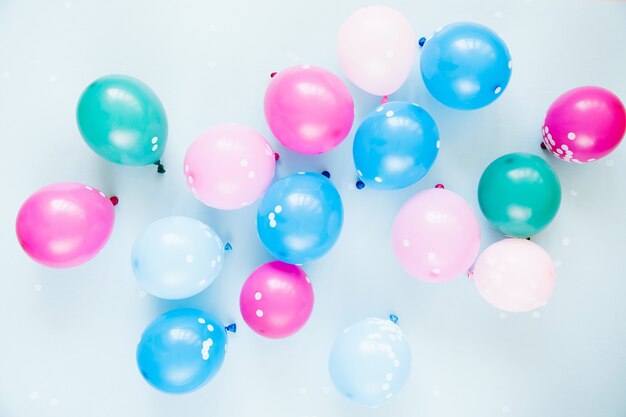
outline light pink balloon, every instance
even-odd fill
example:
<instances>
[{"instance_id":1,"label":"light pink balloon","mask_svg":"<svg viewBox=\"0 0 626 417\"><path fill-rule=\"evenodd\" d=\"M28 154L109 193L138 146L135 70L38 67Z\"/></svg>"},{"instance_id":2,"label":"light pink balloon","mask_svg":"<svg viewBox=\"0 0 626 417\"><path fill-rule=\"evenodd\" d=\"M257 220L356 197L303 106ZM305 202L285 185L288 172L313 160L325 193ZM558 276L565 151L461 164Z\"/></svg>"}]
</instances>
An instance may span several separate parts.
<instances>
[{"instance_id":1,"label":"light pink balloon","mask_svg":"<svg viewBox=\"0 0 626 417\"><path fill-rule=\"evenodd\" d=\"M57 183L45 187L37 191L26 200L19 211L16 222L16 231L18 239L25 252L33 259L43 265L56 268L69 268L86 262L98 254L107 242L112 231L114 220L113 204L103 193L93 187L76 183Z\"/></svg>"},{"instance_id":2,"label":"light pink balloon","mask_svg":"<svg viewBox=\"0 0 626 417\"><path fill-rule=\"evenodd\" d=\"M272 79L267 89L264 102L265 116L270 128L278 140L289 149L306 154L317 154L329 151L341 143L349 133L354 119L354 105L352 97L347 87L336 75L322 68L307 65L291 67L276 74Z\"/></svg>"},{"instance_id":3,"label":"light pink balloon","mask_svg":"<svg viewBox=\"0 0 626 417\"><path fill-rule=\"evenodd\" d=\"M244 320L250 328L260 335L270 338L282 338L292 335L302 328L308 320L313 309L314 297L312 286L305 272L298 266L278 261L273 261L260 266L246 280L240 294L240 309Z\"/></svg>"},{"instance_id":4,"label":"light pink balloon","mask_svg":"<svg viewBox=\"0 0 626 417\"><path fill-rule=\"evenodd\" d=\"M430 282L445 282L467 272L478 254L480 243L480 228L473 209L462 197L448 190L436 188L419 192L406 202L395 217L392 232L392 241L395 254L400 263L407 272L418 279Z\"/></svg>"},{"instance_id":5,"label":"light pink balloon","mask_svg":"<svg viewBox=\"0 0 626 417\"><path fill-rule=\"evenodd\" d=\"M495 307L508 312L526 312L545 305L553 291L555 283L555 272L553 263L549 255L538 245L525 239L508 238L490 245L479 257L474 267L472 278L478 290L484 299Z\"/></svg>"},{"instance_id":6,"label":"light pink balloon","mask_svg":"<svg viewBox=\"0 0 626 417\"><path fill-rule=\"evenodd\" d=\"M264 193L270 184L275 171L275 161L274 152L268 142L257 132L247 127L234 124L226 124L213 127L197 138L188 149L184 161L184 172L187 185L195 196L206 205L219 209L226 210L238 209L254 202Z\"/></svg>"},{"instance_id":7,"label":"light pink balloon","mask_svg":"<svg viewBox=\"0 0 626 417\"><path fill-rule=\"evenodd\" d=\"M337 47L339 62L342 70L351 81L360 88L372 94L381 96L388 95L398 90L406 80L411 71L417 46L417 42L413 30L405 17L396 10L386 6L369 6L358 10L348 17L340 29L337 42Z\"/></svg>"}]
</instances>

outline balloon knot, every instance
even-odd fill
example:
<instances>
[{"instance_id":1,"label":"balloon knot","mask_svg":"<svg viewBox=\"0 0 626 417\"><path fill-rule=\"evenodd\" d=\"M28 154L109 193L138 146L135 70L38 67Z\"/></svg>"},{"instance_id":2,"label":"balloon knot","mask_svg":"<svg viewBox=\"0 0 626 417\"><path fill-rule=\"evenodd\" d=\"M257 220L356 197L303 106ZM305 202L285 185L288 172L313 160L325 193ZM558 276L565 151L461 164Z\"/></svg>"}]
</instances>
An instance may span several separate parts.
<instances>
[{"instance_id":1,"label":"balloon knot","mask_svg":"<svg viewBox=\"0 0 626 417\"><path fill-rule=\"evenodd\" d=\"M365 186L364 182L360 180L359 179L356 183L356 188L360 190L364 188Z\"/></svg>"},{"instance_id":2,"label":"balloon knot","mask_svg":"<svg viewBox=\"0 0 626 417\"><path fill-rule=\"evenodd\" d=\"M422 47L423 47L426 41L426 38L425 37L421 37L418 41L419 46Z\"/></svg>"},{"instance_id":3,"label":"balloon knot","mask_svg":"<svg viewBox=\"0 0 626 417\"><path fill-rule=\"evenodd\" d=\"M540 145L542 149L546 150L547 148L546 144L543 142L542 141Z\"/></svg>"},{"instance_id":4,"label":"balloon knot","mask_svg":"<svg viewBox=\"0 0 626 417\"><path fill-rule=\"evenodd\" d=\"M116 196L112 196L111 195L110 200L113 206L117 206L119 202L119 198Z\"/></svg>"},{"instance_id":5,"label":"balloon knot","mask_svg":"<svg viewBox=\"0 0 626 417\"><path fill-rule=\"evenodd\" d=\"M471 269L468 269L467 274L468 278L472 279L471 278L473 277L474 273Z\"/></svg>"},{"instance_id":6,"label":"balloon knot","mask_svg":"<svg viewBox=\"0 0 626 417\"><path fill-rule=\"evenodd\" d=\"M228 242L227 242L224 247L225 252L226 251L228 251L232 250L232 245Z\"/></svg>"},{"instance_id":7,"label":"balloon knot","mask_svg":"<svg viewBox=\"0 0 626 417\"><path fill-rule=\"evenodd\" d=\"M529 237L524 238L529 241L532 239Z\"/></svg>"},{"instance_id":8,"label":"balloon knot","mask_svg":"<svg viewBox=\"0 0 626 417\"><path fill-rule=\"evenodd\" d=\"M324 171L320 174L327 178L330 178L331 176L329 172L328 171Z\"/></svg>"},{"instance_id":9,"label":"balloon knot","mask_svg":"<svg viewBox=\"0 0 626 417\"><path fill-rule=\"evenodd\" d=\"M388 103L389 99L387 95L383 96L381 100L381 104L385 104Z\"/></svg>"},{"instance_id":10,"label":"balloon knot","mask_svg":"<svg viewBox=\"0 0 626 417\"><path fill-rule=\"evenodd\" d=\"M391 314L389 317L389 318L392 322L397 324L397 323L399 319L397 315Z\"/></svg>"},{"instance_id":11,"label":"balloon knot","mask_svg":"<svg viewBox=\"0 0 626 417\"><path fill-rule=\"evenodd\" d=\"M274 153L274 157L275 161L278 161L280 159L280 155L278 153Z\"/></svg>"},{"instance_id":12,"label":"balloon knot","mask_svg":"<svg viewBox=\"0 0 626 417\"><path fill-rule=\"evenodd\" d=\"M225 327L225 329L227 332L236 333L237 329L237 327L235 323L232 323Z\"/></svg>"},{"instance_id":13,"label":"balloon knot","mask_svg":"<svg viewBox=\"0 0 626 417\"><path fill-rule=\"evenodd\" d=\"M164 164L161 164L160 160L158 160L153 164L157 166L157 172L161 174L165 173L166 171L163 165Z\"/></svg>"},{"instance_id":14,"label":"balloon knot","mask_svg":"<svg viewBox=\"0 0 626 417\"><path fill-rule=\"evenodd\" d=\"M440 189L445 189L445 186L443 184L439 183L440 184L436 184L435 188Z\"/></svg>"},{"instance_id":15,"label":"balloon knot","mask_svg":"<svg viewBox=\"0 0 626 417\"><path fill-rule=\"evenodd\" d=\"M270 74L270 78L274 78L276 76L277 72L273 72Z\"/></svg>"}]
</instances>

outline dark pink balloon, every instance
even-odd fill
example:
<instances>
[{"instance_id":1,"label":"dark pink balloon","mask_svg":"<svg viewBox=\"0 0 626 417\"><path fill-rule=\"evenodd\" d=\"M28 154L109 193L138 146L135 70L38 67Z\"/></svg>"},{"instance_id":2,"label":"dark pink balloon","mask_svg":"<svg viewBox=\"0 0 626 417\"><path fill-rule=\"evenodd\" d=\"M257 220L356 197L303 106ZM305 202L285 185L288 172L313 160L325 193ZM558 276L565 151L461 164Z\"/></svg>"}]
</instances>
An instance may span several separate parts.
<instances>
[{"instance_id":1,"label":"dark pink balloon","mask_svg":"<svg viewBox=\"0 0 626 417\"><path fill-rule=\"evenodd\" d=\"M314 297L312 286L305 272L298 266L278 261L273 261L260 266L250 275L244 284L240 296L240 308L244 320L250 328L260 335L270 338L282 338L292 335L302 328L308 320L313 309Z\"/></svg>"},{"instance_id":2,"label":"dark pink balloon","mask_svg":"<svg viewBox=\"0 0 626 417\"><path fill-rule=\"evenodd\" d=\"M345 139L350 131L354 118L354 105L352 97L347 87L336 75L322 68L305 65L291 67L276 74L272 79L267 89L264 102L265 116L269 126L276 138L285 146L294 151L306 154L319 154L333 149Z\"/></svg>"},{"instance_id":3,"label":"dark pink balloon","mask_svg":"<svg viewBox=\"0 0 626 417\"><path fill-rule=\"evenodd\" d=\"M565 93L556 99L549 108L542 129L543 141L548 150L558 157L566 161L580 163L590 162L601 158L607 155L617 147L623 138L626 130L626 111L623 104L618 97L608 90L598 87L589 86L576 88Z\"/></svg>"},{"instance_id":4,"label":"dark pink balloon","mask_svg":"<svg viewBox=\"0 0 626 417\"><path fill-rule=\"evenodd\" d=\"M93 258L106 244L113 228L114 214L113 204L103 193L92 187L76 183L57 183L45 187L37 191L26 200L19 211L16 222L16 230L18 239L25 252L34 260L49 267L66 268L79 265Z\"/></svg>"}]
</instances>

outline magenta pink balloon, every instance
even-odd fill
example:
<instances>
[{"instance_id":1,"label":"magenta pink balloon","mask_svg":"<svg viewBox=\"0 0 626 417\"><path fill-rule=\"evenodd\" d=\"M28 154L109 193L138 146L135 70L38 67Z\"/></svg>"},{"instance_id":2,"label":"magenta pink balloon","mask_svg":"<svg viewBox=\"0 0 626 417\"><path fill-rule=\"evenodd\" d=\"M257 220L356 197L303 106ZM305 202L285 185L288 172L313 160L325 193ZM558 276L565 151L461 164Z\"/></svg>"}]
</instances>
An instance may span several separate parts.
<instances>
[{"instance_id":1,"label":"magenta pink balloon","mask_svg":"<svg viewBox=\"0 0 626 417\"><path fill-rule=\"evenodd\" d=\"M16 230L18 239L25 252L33 259L43 265L56 268L69 268L85 263L99 253L108 240L113 228L114 218L113 204L103 193L93 187L76 183L57 183L45 187L37 191L26 200L19 211L16 222Z\"/></svg>"},{"instance_id":2,"label":"magenta pink balloon","mask_svg":"<svg viewBox=\"0 0 626 417\"><path fill-rule=\"evenodd\" d=\"M553 263L549 255L538 245L525 239L508 238L495 243L488 247L478 258L474 267L472 278L479 292L485 300L497 308L509 312L525 312L533 310L546 304L553 291L555 283L555 271Z\"/></svg>"},{"instance_id":3,"label":"magenta pink balloon","mask_svg":"<svg viewBox=\"0 0 626 417\"><path fill-rule=\"evenodd\" d=\"M448 190L435 188L419 192L406 202L395 217L392 232L392 241L395 254L400 263L407 272L418 279L430 282L445 282L467 272L478 254L480 243L480 230L478 221L472 208L462 197Z\"/></svg>"},{"instance_id":4,"label":"magenta pink balloon","mask_svg":"<svg viewBox=\"0 0 626 417\"><path fill-rule=\"evenodd\" d=\"M279 261L273 261L260 266L246 280L240 294L240 308L244 320L250 328L260 335L270 338L282 338L292 335L302 328L308 320L313 309L314 297L312 286L306 274L300 267Z\"/></svg>"},{"instance_id":5,"label":"magenta pink balloon","mask_svg":"<svg viewBox=\"0 0 626 417\"><path fill-rule=\"evenodd\" d=\"M264 99L265 116L269 126L276 138L285 146L293 151L305 154L318 154L326 152L338 146L350 132L354 118L354 104L351 94L343 82L334 74L322 68L306 65L291 67L276 74L269 83Z\"/></svg>"},{"instance_id":6,"label":"magenta pink balloon","mask_svg":"<svg viewBox=\"0 0 626 417\"><path fill-rule=\"evenodd\" d=\"M407 79L411 71L417 46L416 38L410 24L404 16L395 9L385 6L367 6L356 11L346 19L339 32L337 42L337 49L339 61L342 70L355 85L369 93L381 96L390 94L398 90Z\"/></svg>"},{"instance_id":7,"label":"magenta pink balloon","mask_svg":"<svg viewBox=\"0 0 626 417\"><path fill-rule=\"evenodd\" d=\"M570 162L582 163L589 162L605 157L617 147L623 138L626 131L626 109L618 97L608 90L598 87L578 87L565 93L556 99L549 108L542 129L543 141L548 150L560 159Z\"/></svg>"},{"instance_id":8,"label":"magenta pink balloon","mask_svg":"<svg viewBox=\"0 0 626 417\"><path fill-rule=\"evenodd\" d=\"M186 182L192 193L201 201L208 206L224 210L233 210L249 205L261 197L271 183L275 169L275 161L274 152L269 144L259 133L247 127L234 124L226 124L213 127L198 137L187 150L184 162L184 171Z\"/></svg>"}]
</instances>

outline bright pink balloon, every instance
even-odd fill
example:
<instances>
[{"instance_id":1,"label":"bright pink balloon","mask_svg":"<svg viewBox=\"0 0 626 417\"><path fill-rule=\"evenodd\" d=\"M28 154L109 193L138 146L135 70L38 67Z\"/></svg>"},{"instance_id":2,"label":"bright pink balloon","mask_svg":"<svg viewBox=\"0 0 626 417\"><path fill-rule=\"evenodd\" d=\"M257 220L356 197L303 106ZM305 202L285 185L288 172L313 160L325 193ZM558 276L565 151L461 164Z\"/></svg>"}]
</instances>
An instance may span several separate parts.
<instances>
[{"instance_id":1,"label":"bright pink balloon","mask_svg":"<svg viewBox=\"0 0 626 417\"><path fill-rule=\"evenodd\" d=\"M546 304L553 291L555 283L555 272L553 263L549 255L538 245L525 239L508 238L495 243L488 247L478 258L474 267L472 278L478 290L484 299L495 307L508 312L528 312Z\"/></svg>"},{"instance_id":2,"label":"bright pink balloon","mask_svg":"<svg viewBox=\"0 0 626 417\"><path fill-rule=\"evenodd\" d=\"M305 272L298 266L278 261L273 261L260 266L250 275L244 284L240 297L240 308L244 320L250 328L260 335L270 338L282 338L292 335L302 328L308 320L313 309L314 297L312 286Z\"/></svg>"},{"instance_id":3,"label":"bright pink balloon","mask_svg":"<svg viewBox=\"0 0 626 417\"><path fill-rule=\"evenodd\" d=\"M226 124L213 127L197 138L188 149L184 161L184 172L187 184L194 195L205 204L218 209L227 210L239 209L256 201L266 190L270 184L275 170L275 161L274 152L268 142L257 132L247 127L234 124Z\"/></svg>"},{"instance_id":4,"label":"bright pink balloon","mask_svg":"<svg viewBox=\"0 0 626 417\"><path fill-rule=\"evenodd\" d=\"M467 272L478 254L480 243L480 228L472 207L461 197L455 193L444 189L435 188L419 192L406 202L395 217L392 232L392 241L395 254L400 263L407 272L418 279L430 282L445 282Z\"/></svg>"},{"instance_id":5,"label":"bright pink balloon","mask_svg":"<svg viewBox=\"0 0 626 417\"><path fill-rule=\"evenodd\" d=\"M112 231L114 220L113 204L103 193L93 187L76 183L57 183L45 187L37 191L28 198L21 207L16 220L16 230L18 239L25 252L38 263L54 268L69 268L86 262L98 254L107 242Z\"/></svg>"},{"instance_id":6,"label":"bright pink balloon","mask_svg":"<svg viewBox=\"0 0 626 417\"><path fill-rule=\"evenodd\" d=\"M626 109L618 97L608 90L598 87L579 87L565 93L556 99L549 108L542 129L543 140L546 147L556 156L566 161L581 163L590 162L601 158L607 155L617 147L623 138L626 130Z\"/></svg>"},{"instance_id":7,"label":"bright pink balloon","mask_svg":"<svg viewBox=\"0 0 626 417\"><path fill-rule=\"evenodd\" d=\"M291 67L276 74L269 83L264 99L265 116L270 128L278 140L289 149L303 154L319 154L333 149L343 141L350 131L354 118L354 106L352 96L343 82L334 74L322 68L305 65Z\"/></svg>"}]
</instances>

